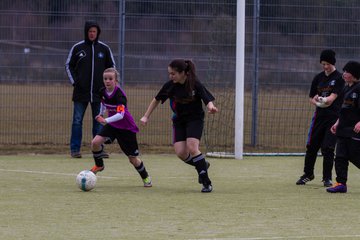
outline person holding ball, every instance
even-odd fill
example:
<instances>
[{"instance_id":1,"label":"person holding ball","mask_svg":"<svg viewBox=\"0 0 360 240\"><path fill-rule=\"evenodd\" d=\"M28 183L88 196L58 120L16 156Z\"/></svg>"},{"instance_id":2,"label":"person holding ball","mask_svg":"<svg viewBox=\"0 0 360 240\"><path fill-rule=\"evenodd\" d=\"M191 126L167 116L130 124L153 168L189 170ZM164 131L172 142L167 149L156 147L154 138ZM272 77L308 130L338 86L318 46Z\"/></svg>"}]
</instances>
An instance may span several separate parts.
<instances>
[{"instance_id":1,"label":"person holding ball","mask_svg":"<svg viewBox=\"0 0 360 240\"><path fill-rule=\"evenodd\" d=\"M300 177L296 183L296 185L304 185L315 178L314 173L314 167L319 149L320 149L323 157L323 166L322 179L324 187L330 187L332 184L332 171L334 163L334 152L336 141L336 137L331 133L330 128L337 120L341 105L342 99L338 96L344 86L344 81L341 74L335 67L336 60L334 51L330 49L326 49L321 52L320 59L320 64L322 65L323 71L316 75L313 80L311 86L309 96L310 103L316 106L314 114L310 126L306 146L306 151L304 165L304 174Z\"/></svg>"}]
</instances>

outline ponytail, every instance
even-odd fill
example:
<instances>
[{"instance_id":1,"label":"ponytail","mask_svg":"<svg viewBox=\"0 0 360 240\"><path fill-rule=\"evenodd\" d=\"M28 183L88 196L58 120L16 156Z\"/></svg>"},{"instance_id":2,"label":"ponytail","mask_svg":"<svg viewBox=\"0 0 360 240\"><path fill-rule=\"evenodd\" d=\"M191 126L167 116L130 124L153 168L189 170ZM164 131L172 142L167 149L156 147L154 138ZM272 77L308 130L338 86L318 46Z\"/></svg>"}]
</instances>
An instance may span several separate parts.
<instances>
[{"instance_id":1,"label":"ponytail","mask_svg":"<svg viewBox=\"0 0 360 240\"><path fill-rule=\"evenodd\" d=\"M169 65L169 67L173 68L176 71L180 73L184 71L187 76L187 81L185 82L185 86L189 94L193 94L192 93L195 88L195 82L198 81L195 70L195 66L193 62L191 60L175 59L177 60L173 60Z\"/></svg>"}]
</instances>

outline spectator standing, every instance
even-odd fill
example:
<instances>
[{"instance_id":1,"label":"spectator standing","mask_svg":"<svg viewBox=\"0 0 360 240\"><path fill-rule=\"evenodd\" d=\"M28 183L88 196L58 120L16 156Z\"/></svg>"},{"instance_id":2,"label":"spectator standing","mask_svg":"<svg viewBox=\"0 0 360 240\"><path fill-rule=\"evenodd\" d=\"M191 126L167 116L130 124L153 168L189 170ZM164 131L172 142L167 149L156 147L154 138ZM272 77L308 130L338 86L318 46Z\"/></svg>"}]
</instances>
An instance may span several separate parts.
<instances>
[{"instance_id":1,"label":"spectator standing","mask_svg":"<svg viewBox=\"0 0 360 240\"><path fill-rule=\"evenodd\" d=\"M115 63L112 52L109 46L99 40L99 36L101 32L99 24L94 21L86 21L84 29L85 39L73 45L70 51L65 64L66 72L73 87L73 92L72 99L74 106L71 132L70 147L71 157L76 158L81 158L81 150L82 136L83 120L87 107L90 103L92 114L93 123L92 128L92 134L94 138L103 126L94 119L100 111L100 89L104 86L103 79L103 73L106 68L115 68Z\"/></svg>"}]
</instances>

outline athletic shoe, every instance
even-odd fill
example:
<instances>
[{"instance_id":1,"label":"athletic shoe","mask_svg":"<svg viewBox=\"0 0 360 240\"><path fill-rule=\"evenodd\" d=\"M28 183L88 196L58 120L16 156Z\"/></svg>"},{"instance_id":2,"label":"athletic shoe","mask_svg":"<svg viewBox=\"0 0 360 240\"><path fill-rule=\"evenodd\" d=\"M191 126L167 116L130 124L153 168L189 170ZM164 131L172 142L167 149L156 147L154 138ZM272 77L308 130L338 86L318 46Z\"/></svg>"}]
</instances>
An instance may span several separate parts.
<instances>
[{"instance_id":1,"label":"athletic shoe","mask_svg":"<svg viewBox=\"0 0 360 240\"><path fill-rule=\"evenodd\" d=\"M203 184L203 188L202 188L201 192L205 193L212 192L213 189L211 183L209 184Z\"/></svg>"},{"instance_id":2,"label":"athletic shoe","mask_svg":"<svg viewBox=\"0 0 360 240\"><path fill-rule=\"evenodd\" d=\"M95 174L97 174L97 172L100 172L104 170L104 166L100 167L99 167L95 165L91 168L90 172L91 171Z\"/></svg>"},{"instance_id":3,"label":"athletic shoe","mask_svg":"<svg viewBox=\"0 0 360 240\"><path fill-rule=\"evenodd\" d=\"M201 174L200 173L199 178L201 178L201 180L203 187L201 191L201 192L208 193L206 192L211 192L213 189L211 183L211 181L207 175L208 174Z\"/></svg>"},{"instance_id":4,"label":"athletic shoe","mask_svg":"<svg viewBox=\"0 0 360 240\"><path fill-rule=\"evenodd\" d=\"M332 180L330 179L325 179L321 182L323 182L324 187L330 187L334 184L332 184Z\"/></svg>"},{"instance_id":5,"label":"athletic shoe","mask_svg":"<svg viewBox=\"0 0 360 240\"><path fill-rule=\"evenodd\" d=\"M296 185L304 185L308 182L314 179L315 178L314 175L307 176L305 173L304 175L302 175L298 181L297 180Z\"/></svg>"},{"instance_id":6,"label":"athletic shoe","mask_svg":"<svg viewBox=\"0 0 360 240\"><path fill-rule=\"evenodd\" d=\"M142 179L144 184L144 187L152 187L152 181L150 176L149 176L144 179Z\"/></svg>"},{"instance_id":7,"label":"athletic shoe","mask_svg":"<svg viewBox=\"0 0 360 240\"><path fill-rule=\"evenodd\" d=\"M210 162L209 162L205 160L206 162L207 168L208 170L210 166ZM202 184L202 180L199 175L198 179L198 183L201 184Z\"/></svg>"},{"instance_id":8,"label":"athletic shoe","mask_svg":"<svg viewBox=\"0 0 360 240\"><path fill-rule=\"evenodd\" d=\"M71 152L71 157L74 158L82 158L82 156L80 152Z\"/></svg>"},{"instance_id":9,"label":"athletic shoe","mask_svg":"<svg viewBox=\"0 0 360 240\"><path fill-rule=\"evenodd\" d=\"M326 189L327 192L332 193L346 193L347 191L347 186L341 183L336 183L331 187Z\"/></svg>"}]
</instances>

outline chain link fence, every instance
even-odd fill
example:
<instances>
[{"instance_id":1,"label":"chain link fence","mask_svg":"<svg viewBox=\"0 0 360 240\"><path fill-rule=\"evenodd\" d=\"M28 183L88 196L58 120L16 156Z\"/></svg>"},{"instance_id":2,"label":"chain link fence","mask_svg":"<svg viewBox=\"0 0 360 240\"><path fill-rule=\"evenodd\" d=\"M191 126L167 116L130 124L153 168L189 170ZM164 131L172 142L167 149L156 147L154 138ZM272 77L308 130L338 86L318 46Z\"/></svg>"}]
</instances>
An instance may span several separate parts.
<instances>
[{"instance_id":1,"label":"chain link fence","mask_svg":"<svg viewBox=\"0 0 360 240\"><path fill-rule=\"evenodd\" d=\"M214 94L221 113L207 117L203 143L207 151L233 152L234 142L234 125L236 22L236 0L219 1L215 0L148 1L126 0L89 0L85 1L53 0L14 1L5 0L0 2L0 111L2 118L0 122L0 144L2 151L13 146L62 146L68 148L72 115L72 88L65 73L64 64L71 45L85 38L83 27L86 20L96 20L102 28L100 39L110 46L114 54L117 67L121 72L122 84L129 98L129 108L138 123L148 104L161 86L167 79L167 65L173 58L186 58L194 61L200 79ZM358 60L359 21L357 17L360 8L357 1L272 0L268 1L246 0L245 72L244 137L245 152L296 152L304 150L307 131L313 109L308 103L308 92L313 76L320 71L319 54L325 48L333 48L337 54L337 65L340 70L347 60ZM171 145L171 113L166 103L155 111L150 124L139 132L139 143L145 147L162 149ZM83 141L86 146L91 142L91 118L89 108L84 121Z\"/></svg>"}]
</instances>

